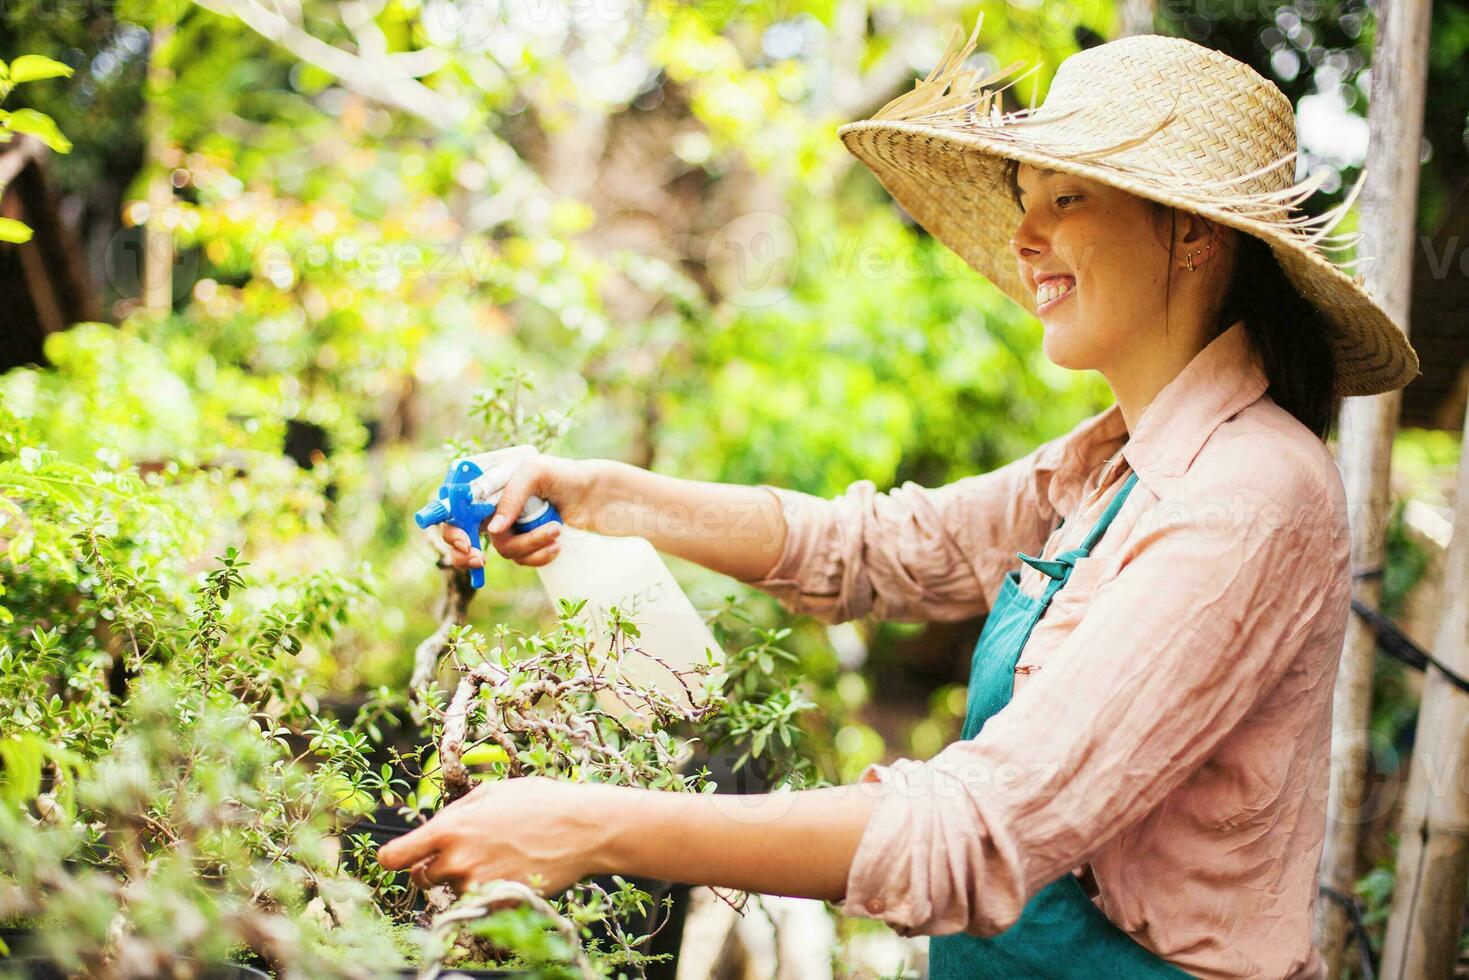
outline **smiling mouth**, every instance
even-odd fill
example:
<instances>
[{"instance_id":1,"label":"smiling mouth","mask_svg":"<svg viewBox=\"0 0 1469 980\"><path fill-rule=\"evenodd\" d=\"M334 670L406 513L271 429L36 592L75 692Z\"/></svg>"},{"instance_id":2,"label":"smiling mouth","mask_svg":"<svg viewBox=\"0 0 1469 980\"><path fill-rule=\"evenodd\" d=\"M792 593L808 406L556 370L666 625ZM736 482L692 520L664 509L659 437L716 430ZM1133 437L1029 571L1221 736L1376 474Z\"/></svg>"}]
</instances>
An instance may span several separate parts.
<instances>
[{"instance_id":1,"label":"smiling mouth","mask_svg":"<svg viewBox=\"0 0 1469 980\"><path fill-rule=\"evenodd\" d=\"M1048 278L1037 287L1035 295L1037 308L1046 307L1073 291L1076 285L1075 277L1067 275Z\"/></svg>"}]
</instances>

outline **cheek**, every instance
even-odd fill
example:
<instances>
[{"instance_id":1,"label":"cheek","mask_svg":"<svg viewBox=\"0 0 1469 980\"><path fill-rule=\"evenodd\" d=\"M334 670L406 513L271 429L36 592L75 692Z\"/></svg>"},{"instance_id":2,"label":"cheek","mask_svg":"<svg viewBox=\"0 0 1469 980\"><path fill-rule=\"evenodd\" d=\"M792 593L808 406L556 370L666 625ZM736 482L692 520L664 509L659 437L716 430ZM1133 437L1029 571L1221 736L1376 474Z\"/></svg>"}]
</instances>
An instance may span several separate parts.
<instances>
[{"instance_id":1,"label":"cheek","mask_svg":"<svg viewBox=\"0 0 1469 980\"><path fill-rule=\"evenodd\" d=\"M1154 243L1129 235L1112 235L1093 237L1094 246L1086 253L1087 260L1080 270L1079 282L1087 288L1083 291L1089 299L1101 302L1119 310L1149 307L1160 293L1166 268L1166 254Z\"/></svg>"}]
</instances>

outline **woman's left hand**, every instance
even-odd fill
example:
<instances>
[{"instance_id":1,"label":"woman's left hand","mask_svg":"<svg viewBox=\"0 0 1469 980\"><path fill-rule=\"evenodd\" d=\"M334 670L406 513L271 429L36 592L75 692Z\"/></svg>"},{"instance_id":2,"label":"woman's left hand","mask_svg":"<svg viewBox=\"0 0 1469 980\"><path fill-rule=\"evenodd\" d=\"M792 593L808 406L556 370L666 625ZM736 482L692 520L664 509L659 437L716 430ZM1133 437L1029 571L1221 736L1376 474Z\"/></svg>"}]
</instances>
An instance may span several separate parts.
<instances>
[{"instance_id":1,"label":"woman's left hand","mask_svg":"<svg viewBox=\"0 0 1469 980\"><path fill-rule=\"evenodd\" d=\"M523 777L482 784L444 809L423 826L380 847L377 854L380 865L390 870L410 869L412 879L421 889L445 883L461 894L474 884L494 880L513 880L529 885L544 895L555 895L596 871L594 856L598 845L595 818L589 814L588 787L537 777Z\"/></svg>"}]
</instances>

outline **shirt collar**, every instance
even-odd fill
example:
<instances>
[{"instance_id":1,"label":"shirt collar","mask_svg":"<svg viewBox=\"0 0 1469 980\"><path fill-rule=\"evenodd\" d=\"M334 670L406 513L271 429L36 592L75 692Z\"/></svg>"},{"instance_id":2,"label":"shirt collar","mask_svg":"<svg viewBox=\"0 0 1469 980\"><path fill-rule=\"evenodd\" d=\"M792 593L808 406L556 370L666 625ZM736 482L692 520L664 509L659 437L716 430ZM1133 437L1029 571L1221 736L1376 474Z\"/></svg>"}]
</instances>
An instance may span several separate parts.
<instances>
[{"instance_id":1,"label":"shirt collar","mask_svg":"<svg viewBox=\"0 0 1469 980\"><path fill-rule=\"evenodd\" d=\"M1130 437L1119 404L1079 424L1067 446L1065 467L1076 479L1053 481L1049 497L1059 513L1069 513L1078 501L1081 482L1099 465L1118 466L1117 451L1153 494L1162 497L1174 481L1185 474L1205 442L1222 423L1263 396L1270 385L1262 361L1240 319L1208 343L1148 404ZM1110 482L1110 474L1103 474L1100 483Z\"/></svg>"}]
</instances>

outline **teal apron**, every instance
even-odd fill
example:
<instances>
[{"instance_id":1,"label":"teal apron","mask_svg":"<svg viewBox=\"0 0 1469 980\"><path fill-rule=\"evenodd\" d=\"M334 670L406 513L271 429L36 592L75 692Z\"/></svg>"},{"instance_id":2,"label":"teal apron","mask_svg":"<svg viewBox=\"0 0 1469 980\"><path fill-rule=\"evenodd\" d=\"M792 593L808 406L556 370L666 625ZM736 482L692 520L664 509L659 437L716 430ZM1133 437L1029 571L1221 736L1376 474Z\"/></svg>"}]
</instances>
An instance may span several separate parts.
<instances>
[{"instance_id":1,"label":"teal apron","mask_svg":"<svg viewBox=\"0 0 1469 980\"><path fill-rule=\"evenodd\" d=\"M1112 923L1088 896L1074 875L1069 871L1034 894L1014 924L998 936L984 937L963 933L931 938L929 975L933 980L1045 978L1187 978L1192 976L1149 951ZM1019 568L1008 571L974 650L962 739L974 738L986 722L1011 700L1016 663L1033 629L1054 596L1066 584L1076 560L1087 556L1115 517L1138 477L1132 472L1080 546L1046 561L1019 553L1019 558L1052 578L1038 600L1019 590Z\"/></svg>"}]
</instances>

